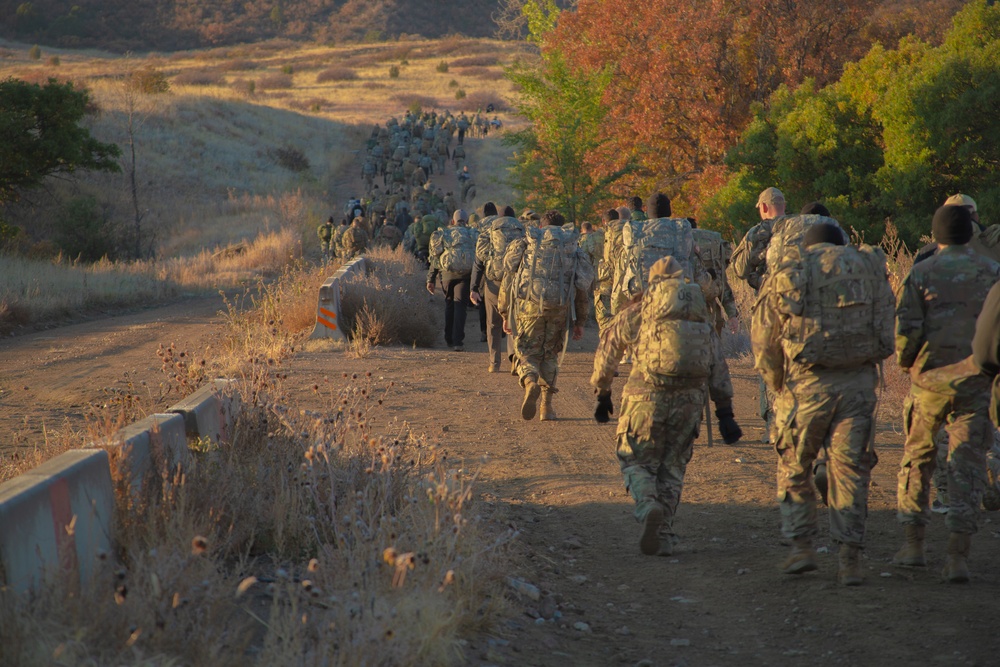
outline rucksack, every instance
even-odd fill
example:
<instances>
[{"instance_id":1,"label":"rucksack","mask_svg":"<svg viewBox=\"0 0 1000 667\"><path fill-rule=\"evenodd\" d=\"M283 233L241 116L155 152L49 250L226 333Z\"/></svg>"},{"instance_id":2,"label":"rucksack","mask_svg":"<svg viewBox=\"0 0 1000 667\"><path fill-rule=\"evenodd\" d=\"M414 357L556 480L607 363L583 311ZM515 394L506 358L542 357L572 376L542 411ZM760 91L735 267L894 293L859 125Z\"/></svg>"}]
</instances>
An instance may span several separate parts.
<instances>
[{"instance_id":1,"label":"rucksack","mask_svg":"<svg viewBox=\"0 0 1000 667\"><path fill-rule=\"evenodd\" d=\"M623 291L633 295L637 294L645 289L649 270L656 261L669 255L673 257L684 269L686 279L693 279L693 273L690 260L694 247L694 239L689 221L683 218L661 218L641 221L627 220L622 229L622 267L616 292Z\"/></svg>"},{"instance_id":2,"label":"rucksack","mask_svg":"<svg viewBox=\"0 0 1000 667\"><path fill-rule=\"evenodd\" d=\"M782 265L773 267L773 279L768 282L768 289L779 297L772 300L780 314L786 316L779 333L786 357L796 363L833 369L853 368L882 360L894 352L894 327L895 299L887 279L885 256L881 249L865 245L859 247L825 244L815 247L790 252L799 256L798 260L789 256Z\"/></svg>"},{"instance_id":3,"label":"rucksack","mask_svg":"<svg viewBox=\"0 0 1000 667\"><path fill-rule=\"evenodd\" d=\"M731 256L731 250L728 242L723 239L720 233L706 229L694 228L691 233L698 248L703 267L710 273L719 294L723 293L725 275Z\"/></svg>"},{"instance_id":4,"label":"rucksack","mask_svg":"<svg viewBox=\"0 0 1000 667\"><path fill-rule=\"evenodd\" d=\"M440 227L440 222L436 216L430 215L426 215L413 225L413 235L417 244L418 250L428 250L429 244L432 234Z\"/></svg>"},{"instance_id":5,"label":"rucksack","mask_svg":"<svg viewBox=\"0 0 1000 667\"><path fill-rule=\"evenodd\" d=\"M775 221L772 227L766 253L766 273L774 273L786 257L795 258L796 252L801 246L805 233L809 227L819 224L831 224L840 228L839 222L833 218L814 214L804 214L781 218ZM845 243L850 242L845 232L844 239Z\"/></svg>"},{"instance_id":6,"label":"rucksack","mask_svg":"<svg viewBox=\"0 0 1000 667\"><path fill-rule=\"evenodd\" d=\"M642 318L635 357L646 380L654 385L662 384L664 378L705 378L710 375L712 359L712 329L709 312L702 291L697 284L684 282L683 278L656 277L649 286L643 299L641 308Z\"/></svg>"},{"instance_id":7,"label":"rucksack","mask_svg":"<svg viewBox=\"0 0 1000 667\"><path fill-rule=\"evenodd\" d=\"M429 254L432 259L437 258L439 268L443 271L448 273L463 274L471 272L475 260L476 234L474 230L464 226L452 226L435 231L431 237L429 244Z\"/></svg>"},{"instance_id":8,"label":"rucksack","mask_svg":"<svg viewBox=\"0 0 1000 667\"><path fill-rule=\"evenodd\" d=\"M539 228L527 228L525 236L526 243L515 280L515 293L518 299L530 301L542 309L569 306L575 283L588 284L592 281L592 271L588 271L589 263L580 261L577 244L578 233L571 223L560 227L550 225ZM510 271L516 267L504 266L505 270Z\"/></svg>"},{"instance_id":9,"label":"rucksack","mask_svg":"<svg viewBox=\"0 0 1000 667\"><path fill-rule=\"evenodd\" d=\"M979 241L977 250L994 261L1000 262L1000 225L991 225L984 230L973 242Z\"/></svg>"},{"instance_id":10,"label":"rucksack","mask_svg":"<svg viewBox=\"0 0 1000 667\"><path fill-rule=\"evenodd\" d=\"M492 282L498 283L503 279L504 273L503 261L508 247L512 241L524 238L525 233L523 224L514 217L506 217L489 216L483 220L482 230L476 249L477 258L483 265L486 278Z\"/></svg>"}]
</instances>

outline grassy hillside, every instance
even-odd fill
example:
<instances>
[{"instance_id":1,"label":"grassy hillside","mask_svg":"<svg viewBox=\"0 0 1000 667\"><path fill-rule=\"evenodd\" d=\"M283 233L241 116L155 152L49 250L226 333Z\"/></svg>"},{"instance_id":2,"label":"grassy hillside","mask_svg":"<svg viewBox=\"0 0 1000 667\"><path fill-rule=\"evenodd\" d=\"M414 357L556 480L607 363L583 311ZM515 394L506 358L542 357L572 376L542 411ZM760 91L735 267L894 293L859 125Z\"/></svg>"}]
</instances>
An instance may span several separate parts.
<instances>
[{"instance_id":1,"label":"grassy hillside","mask_svg":"<svg viewBox=\"0 0 1000 667\"><path fill-rule=\"evenodd\" d=\"M84 46L123 51L171 50L258 41L279 37L317 41L327 43L395 38L402 34L438 37L454 34L481 37L492 36L497 29L491 17L500 4L499 0L289 0L279 3L268 0L219 0L209 3L202 0L176 0L172 2L113 0L79 0L71 4L59 0L0 0L0 36L54 46L77 47Z\"/></svg>"}]
</instances>

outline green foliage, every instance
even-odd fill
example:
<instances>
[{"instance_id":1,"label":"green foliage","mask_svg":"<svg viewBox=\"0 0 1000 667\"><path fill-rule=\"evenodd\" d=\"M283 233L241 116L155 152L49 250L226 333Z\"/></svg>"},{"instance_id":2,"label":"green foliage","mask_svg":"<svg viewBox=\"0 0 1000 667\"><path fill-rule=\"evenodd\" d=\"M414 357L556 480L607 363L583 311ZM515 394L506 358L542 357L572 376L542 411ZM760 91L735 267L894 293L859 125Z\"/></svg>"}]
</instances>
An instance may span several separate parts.
<instances>
[{"instance_id":1,"label":"green foliage","mask_svg":"<svg viewBox=\"0 0 1000 667\"><path fill-rule=\"evenodd\" d=\"M422 115L423 111L421 103L416 99L409 104L407 108L411 115L418 117Z\"/></svg>"},{"instance_id":2,"label":"green foliage","mask_svg":"<svg viewBox=\"0 0 1000 667\"><path fill-rule=\"evenodd\" d=\"M33 60L40 60L42 53L41 47L36 44L29 49L28 54L29 58Z\"/></svg>"},{"instance_id":3,"label":"green foliage","mask_svg":"<svg viewBox=\"0 0 1000 667\"><path fill-rule=\"evenodd\" d=\"M575 67L558 48L548 45L538 65L514 64L506 69L505 74L521 91L517 105L519 113L531 121L529 129L508 134L504 139L515 147L510 184L521 196L522 202L538 209L557 208L571 221L581 221L595 214L599 204L611 198L611 187L635 167L631 161L620 167L609 164L600 150L604 140L602 132L609 109L603 99L614 72L609 68L590 72ZM555 25L559 11L553 0L532 0L521 8L529 27L529 40L539 44Z\"/></svg>"},{"instance_id":4,"label":"green foliage","mask_svg":"<svg viewBox=\"0 0 1000 667\"><path fill-rule=\"evenodd\" d=\"M447 73L449 70L449 64L445 61L441 61L435 68L437 72L442 73Z\"/></svg>"},{"instance_id":5,"label":"green foliage","mask_svg":"<svg viewBox=\"0 0 1000 667\"><path fill-rule=\"evenodd\" d=\"M51 66L58 66L62 63L58 55L53 55L48 58L47 63Z\"/></svg>"},{"instance_id":6,"label":"green foliage","mask_svg":"<svg viewBox=\"0 0 1000 667\"><path fill-rule=\"evenodd\" d=\"M912 246L927 232L932 212L950 195L961 191L976 198L984 224L997 221L1000 204L1000 34L1000 7L982 0L970 2L956 17L944 43L937 48L910 37L895 50L875 46L860 62L848 66L840 81L818 91L809 81L793 91L782 88L771 96L768 109L757 109L754 118L727 157L730 178L705 208L713 220L753 220L753 205L760 190L774 184L784 191L791 210L819 198L838 219L862 232L870 241L881 237L886 219L895 222L903 239Z\"/></svg>"},{"instance_id":7,"label":"green foliage","mask_svg":"<svg viewBox=\"0 0 1000 667\"><path fill-rule=\"evenodd\" d=\"M97 141L79 124L86 112L90 101L87 91L76 89L72 83L60 83L51 78L44 86L10 78L0 81L0 161L0 203L16 200L24 191L38 186L50 175L70 174L79 169L116 172L120 170L117 160L121 149L116 145Z\"/></svg>"},{"instance_id":8,"label":"green foliage","mask_svg":"<svg viewBox=\"0 0 1000 667\"><path fill-rule=\"evenodd\" d=\"M453 79L449 82L448 86L453 88L457 88L459 85L458 81L454 79Z\"/></svg>"},{"instance_id":9,"label":"green foliage","mask_svg":"<svg viewBox=\"0 0 1000 667\"><path fill-rule=\"evenodd\" d=\"M460 88L459 89L455 91L455 98L456 100L460 100L464 99L467 95L465 90Z\"/></svg>"},{"instance_id":10,"label":"green foliage","mask_svg":"<svg viewBox=\"0 0 1000 667\"><path fill-rule=\"evenodd\" d=\"M281 67L280 71L285 74L288 75L292 75L294 72L293 66L291 65L285 65Z\"/></svg>"},{"instance_id":11,"label":"green foliage","mask_svg":"<svg viewBox=\"0 0 1000 667\"><path fill-rule=\"evenodd\" d=\"M104 258L115 259L117 244L114 226L107 215L100 208L95 198L90 196L71 199L65 204L62 212L55 222L56 242L61 250L71 257L87 262L93 262Z\"/></svg>"},{"instance_id":12,"label":"green foliage","mask_svg":"<svg viewBox=\"0 0 1000 667\"><path fill-rule=\"evenodd\" d=\"M371 29L365 33L362 39L362 42L367 43L373 43L385 41L385 35L383 31L375 29Z\"/></svg>"},{"instance_id":13,"label":"green foliage","mask_svg":"<svg viewBox=\"0 0 1000 667\"><path fill-rule=\"evenodd\" d=\"M390 65L388 72L389 77L394 79L399 78L400 74L400 70L399 66L395 65Z\"/></svg>"}]
</instances>

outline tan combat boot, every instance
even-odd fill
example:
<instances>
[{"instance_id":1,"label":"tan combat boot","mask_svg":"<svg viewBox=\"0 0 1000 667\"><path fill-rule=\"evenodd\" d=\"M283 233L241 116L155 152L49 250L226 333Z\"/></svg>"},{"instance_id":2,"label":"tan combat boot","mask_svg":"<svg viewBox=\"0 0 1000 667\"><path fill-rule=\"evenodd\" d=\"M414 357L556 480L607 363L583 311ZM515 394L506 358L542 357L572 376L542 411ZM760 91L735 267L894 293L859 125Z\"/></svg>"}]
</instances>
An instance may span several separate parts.
<instances>
[{"instance_id":1,"label":"tan combat boot","mask_svg":"<svg viewBox=\"0 0 1000 667\"><path fill-rule=\"evenodd\" d=\"M539 417L540 421L553 421L557 419L556 414L552 406L552 398L556 390L548 387L541 387L541 404Z\"/></svg>"},{"instance_id":2,"label":"tan combat boot","mask_svg":"<svg viewBox=\"0 0 1000 667\"><path fill-rule=\"evenodd\" d=\"M533 419L536 413L538 400L540 393L540 388L535 379L531 377L525 377L524 384L525 394L521 409L521 415L524 420L529 420Z\"/></svg>"},{"instance_id":3,"label":"tan combat boot","mask_svg":"<svg viewBox=\"0 0 1000 667\"><path fill-rule=\"evenodd\" d=\"M845 544L841 544L839 552L839 561L838 580L841 585L846 586L854 586L861 585L863 581L863 574L860 559L860 547Z\"/></svg>"},{"instance_id":4,"label":"tan combat boot","mask_svg":"<svg viewBox=\"0 0 1000 667\"><path fill-rule=\"evenodd\" d=\"M654 556L658 554L660 550L660 546L659 530L663 522L665 513L663 508L658 505L654 505L645 516L642 534L640 538L640 549L642 554Z\"/></svg>"},{"instance_id":5,"label":"tan combat boot","mask_svg":"<svg viewBox=\"0 0 1000 667\"><path fill-rule=\"evenodd\" d=\"M893 558L893 565L909 567L922 567L926 566L926 559L924 551L924 546L925 526L913 524L906 524L904 527L904 533L906 541Z\"/></svg>"},{"instance_id":6,"label":"tan combat boot","mask_svg":"<svg viewBox=\"0 0 1000 667\"><path fill-rule=\"evenodd\" d=\"M946 564L942 573L944 579L952 583L966 583L970 580L970 576L967 561L971 546L971 534L951 532L949 537Z\"/></svg>"},{"instance_id":7,"label":"tan combat boot","mask_svg":"<svg viewBox=\"0 0 1000 667\"><path fill-rule=\"evenodd\" d=\"M781 566L782 572L786 574L801 574L807 572L816 570L818 567L816 560L817 556L812 544L812 539L808 537L794 538L791 553Z\"/></svg>"}]
</instances>

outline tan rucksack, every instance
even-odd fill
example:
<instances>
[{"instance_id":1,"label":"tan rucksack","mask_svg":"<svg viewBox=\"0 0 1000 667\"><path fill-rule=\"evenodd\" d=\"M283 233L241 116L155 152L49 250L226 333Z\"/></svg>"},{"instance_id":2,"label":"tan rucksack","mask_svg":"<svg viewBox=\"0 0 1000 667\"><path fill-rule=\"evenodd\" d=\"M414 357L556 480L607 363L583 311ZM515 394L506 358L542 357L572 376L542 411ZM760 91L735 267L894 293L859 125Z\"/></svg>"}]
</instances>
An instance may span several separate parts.
<instances>
[{"instance_id":1,"label":"tan rucksack","mask_svg":"<svg viewBox=\"0 0 1000 667\"><path fill-rule=\"evenodd\" d=\"M813 214L804 214L793 216L789 216L775 220L772 227L766 253L766 261L765 272L774 273L780 266L784 258L795 252L801 247L805 233L810 227L820 224L830 224L840 228L839 222L830 217ZM850 240L844 232L844 240L847 244Z\"/></svg>"},{"instance_id":2,"label":"tan rucksack","mask_svg":"<svg viewBox=\"0 0 1000 667\"><path fill-rule=\"evenodd\" d=\"M623 249L621 259L622 266L620 271L616 271L617 283L615 293L623 291L631 295L637 294L645 289L650 269L655 262L667 256L672 256L683 267L686 278L692 279L694 275L690 262L694 247L694 239L689 221L684 218L660 218L639 221L631 220L625 223L622 230L622 239Z\"/></svg>"},{"instance_id":3,"label":"tan rucksack","mask_svg":"<svg viewBox=\"0 0 1000 667\"><path fill-rule=\"evenodd\" d=\"M476 240L477 236L475 231L465 226L451 226L433 232L429 244L429 255L432 262L436 261L439 268L446 273L463 274L471 272L475 258Z\"/></svg>"},{"instance_id":4,"label":"tan rucksack","mask_svg":"<svg viewBox=\"0 0 1000 667\"><path fill-rule=\"evenodd\" d=\"M709 312L700 287L678 277L656 277L649 286L642 301L642 319L635 357L647 381L653 384L661 384L665 378L706 378L710 375L712 358L712 331Z\"/></svg>"},{"instance_id":5,"label":"tan rucksack","mask_svg":"<svg viewBox=\"0 0 1000 667\"><path fill-rule=\"evenodd\" d=\"M550 226L526 229L526 244L517 269L514 286L516 299L529 301L544 309L571 305L575 285L588 290L593 280L593 271L577 244L578 233L571 223L560 227ZM507 252L507 260L515 260L513 253ZM505 271L515 270L513 266L505 266Z\"/></svg>"},{"instance_id":6,"label":"tan rucksack","mask_svg":"<svg viewBox=\"0 0 1000 667\"><path fill-rule=\"evenodd\" d=\"M514 241L525 237L524 225L515 218L507 216L490 216L485 220L489 223L483 227L477 245L476 252L477 258L483 265L486 278L495 283L500 283L504 275L503 261L508 246Z\"/></svg>"},{"instance_id":7,"label":"tan rucksack","mask_svg":"<svg viewBox=\"0 0 1000 667\"><path fill-rule=\"evenodd\" d=\"M692 230L692 235L698 248L703 267L711 275L718 294L723 294L725 275L732 253L730 244L722 238L719 232L697 228Z\"/></svg>"},{"instance_id":8,"label":"tan rucksack","mask_svg":"<svg viewBox=\"0 0 1000 667\"><path fill-rule=\"evenodd\" d=\"M884 252L867 245L859 247L823 244L797 252L800 258L796 260L787 255L783 264L776 268L767 288L777 297L771 301L785 318L779 333L785 356L796 363L833 369L854 368L865 364L878 362L893 353L895 300L887 278Z\"/></svg>"}]
</instances>

